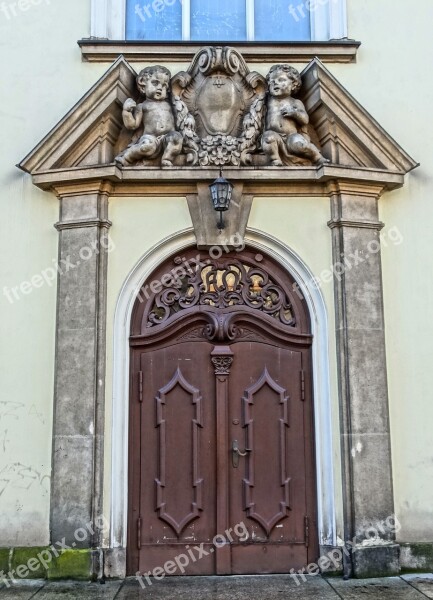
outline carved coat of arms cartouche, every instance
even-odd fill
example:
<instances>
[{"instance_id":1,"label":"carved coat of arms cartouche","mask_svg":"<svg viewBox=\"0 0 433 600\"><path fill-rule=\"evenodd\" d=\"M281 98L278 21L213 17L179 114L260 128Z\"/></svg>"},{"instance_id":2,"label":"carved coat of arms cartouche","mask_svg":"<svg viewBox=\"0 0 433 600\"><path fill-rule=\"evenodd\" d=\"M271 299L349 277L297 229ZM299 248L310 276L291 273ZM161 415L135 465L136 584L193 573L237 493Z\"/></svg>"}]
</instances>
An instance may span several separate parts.
<instances>
[{"instance_id":1,"label":"carved coat of arms cartouche","mask_svg":"<svg viewBox=\"0 0 433 600\"><path fill-rule=\"evenodd\" d=\"M133 132L127 145L115 159L120 166L155 166L159 167L182 166L283 166L321 164L327 161L310 138L309 117L302 102L294 97L302 86L301 76L296 69L286 64L273 65L266 78L256 72L250 72L242 56L232 47L205 47L196 54L188 70L173 75L164 67L157 65L143 69L137 77L137 87L140 97L135 100L130 98L124 103L122 115L125 129Z\"/></svg>"}]
</instances>

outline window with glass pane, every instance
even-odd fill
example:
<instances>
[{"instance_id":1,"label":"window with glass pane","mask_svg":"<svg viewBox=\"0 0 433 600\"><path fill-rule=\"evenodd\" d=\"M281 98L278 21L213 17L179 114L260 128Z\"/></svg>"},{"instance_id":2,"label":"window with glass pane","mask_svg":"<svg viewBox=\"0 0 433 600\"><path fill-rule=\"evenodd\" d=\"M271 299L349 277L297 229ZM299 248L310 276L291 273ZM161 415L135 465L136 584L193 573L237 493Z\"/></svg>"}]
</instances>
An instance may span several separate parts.
<instances>
[{"instance_id":1,"label":"window with glass pane","mask_svg":"<svg viewBox=\"0 0 433 600\"><path fill-rule=\"evenodd\" d=\"M296 11L288 0L155 0L151 2L132 0L126 0L126 40L172 41L187 40L209 42L242 41L298 41L311 40L310 11ZM292 12L288 9L292 6Z\"/></svg>"},{"instance_id":2,"label":"window with glass pane","mask_svg":"<svg viewBox=\"0 0 433 600\"><path fill-rule=\"evenodd\" d=\"M302 41L311 39L310 13L306 10L300 13L293 11L293 13L289 12L290 0L257 0L255 4L254 17L255 41Z\"/></svg>"},{"instance_id":3,"label":"window with glass pane","mask_svg":"<svg viewBox=\"0 0 433 600\"><path fill-rule=\"evenodd\" d=\"M239 41L247 39L246 22L246 0L191 0L191 40L200 41Z\"/></svg>"},{"instance_id":4,"label":"window with glass pane","mask_svg":"<svg viewBox=\"0 0 433 600\"><path fill-rule=\"evenodd\" d=\"M127 0L126 23L126 40L172 41L182 40L182 4L180 0L156 0L152 3L146 2L137 2L137 0Z\"/></svg>"}]
</instances>

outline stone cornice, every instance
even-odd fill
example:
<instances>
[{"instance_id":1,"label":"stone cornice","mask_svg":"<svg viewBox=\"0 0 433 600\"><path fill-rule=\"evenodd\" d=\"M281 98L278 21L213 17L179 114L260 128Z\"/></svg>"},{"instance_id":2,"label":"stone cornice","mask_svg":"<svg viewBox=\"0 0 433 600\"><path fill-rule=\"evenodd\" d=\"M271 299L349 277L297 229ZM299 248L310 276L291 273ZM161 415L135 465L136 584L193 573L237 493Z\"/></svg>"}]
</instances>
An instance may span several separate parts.
<instances>
[{"instance_id":1,"label":"stone cornice","mask_svg":"<svg viewBox=\"0 0 433 600\"><path fill-rule=\"evenodd\" d=\"M125 195L124 191L127 187L127 194L137 196L163 194L167 193L178 196L195 191L197 183L204 182L211 183L218 175L218 169L198 167L194 168L169 168L165 169L145 168L120 168L113 164L107 166L85 167L53 170L32 175L34 184L45 190L54 190L58 195L84 193L87 187L90 193L101 190L101 182L111 183L112 195ZM352 186L354 193L364 192L368 195L377 195L377 190L391 190L404 186L404 174L381 170L331 165L324 165L319 167L262 167L257 169L245 168L224 168L224 176L231 181L244 183L244 192L258 195L268 195L272 193L287 196L309 195L330 195L338 192L335 182L350 184L359 184L362 188Z\"/></svg>"},{"instance_id":2,"label":"stone cornice","mask_svg":"<svg viewBox=\"0 0 433 600\"><path fill-rule=\"evenodd\" d=\"M251 42L242 44L234 42L226 44L237 49L247 61L263 63L277 63L282 62L305 63L317 57L325 63L351 63L356 62L357 51L361 43L357 41L344 39L325 42L293 42L289 44L279 43L257 43ZM97 39L83 39L78 41L82 54L83 60L90 62L102 62L111 63L122 55L130 62L150 63L155 62L183 63L191 61L196 52L203 46L203 42L178 42L158 44L153 42L121 41L113 41Z\"/></svg>"}]
</instances>

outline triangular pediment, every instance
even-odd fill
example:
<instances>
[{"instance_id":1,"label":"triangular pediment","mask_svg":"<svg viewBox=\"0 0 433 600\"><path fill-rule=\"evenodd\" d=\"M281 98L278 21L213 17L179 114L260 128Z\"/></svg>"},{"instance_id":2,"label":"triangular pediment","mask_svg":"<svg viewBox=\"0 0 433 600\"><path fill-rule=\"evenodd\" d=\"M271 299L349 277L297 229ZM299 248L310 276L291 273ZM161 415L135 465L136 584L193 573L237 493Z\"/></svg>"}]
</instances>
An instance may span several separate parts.
<instances>
[{"instance_id":1,"label":"triangular pediment","mask_svg":"<svg viewBox=\"0 0 433 600\"><path fill-rule=\"evenodd\" d=\"M122 117L122 107L125 100L135 94L135 71L121 56L103 76L28 155L18 166L32 175L59 169L108 164L113 162L120 135L123 128Z\"/></svg>"},{"instance_id":2,"label":"triangular pediment","mask_svg":"<svg viewBox=\"0 0 433 600\"><path fill-rule=\"evenodd\" d=\"M319 59L314 59L302 72L303 85L300 96L306 107L311 123L317 134L323 153L332 163L337 165L385 170L406 174L418 165L361 105L353 97L326 68Z\"/></svg>"},{"instance_id":3,"label":"triangular pediment","mask_svg":"<svg viewBox=\"0 0 433 600\"><path fill-rule=\"evenodd\" d=\"M33 175L44 174L67 169L75 170L112 165L117 154L128 142L122 120L122 107L127 98L137 98L136 79L137 73L121 56L105 74L18 166ZM315 59L302 72L303 85L299 97L305 105L310 118L312 138L332 165L386 171L403 175L418 165L349 93L324 66L319 60ZM291 170L294 166L281 166L281 170ZM255 168L260 168L260 161Z\"/></svg>"}]
</instances>

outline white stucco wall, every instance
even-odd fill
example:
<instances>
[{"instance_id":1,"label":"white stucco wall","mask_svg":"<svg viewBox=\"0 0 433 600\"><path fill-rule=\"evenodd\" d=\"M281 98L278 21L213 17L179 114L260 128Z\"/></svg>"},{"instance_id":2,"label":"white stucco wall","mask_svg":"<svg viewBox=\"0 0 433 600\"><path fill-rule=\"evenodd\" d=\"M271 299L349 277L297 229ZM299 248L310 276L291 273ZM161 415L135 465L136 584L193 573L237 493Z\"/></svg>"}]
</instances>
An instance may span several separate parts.
<instances>
[{"instance_id":1,"label":"white stucco wall","mask_svg":"<svg viewBox=\"0 0 433 600\"><path fill-rule=\"evenodd\" d=\"M10 302L2 290L5 285L9 290L52 266L57 257L57 233L52 226L57 219L58 205L55 196L38 190L14 166L99 78L108 65L83 63L75 40L90 35L89 7L86 1L47 0L15 14L0 12L0 38L3 43L0 174L2 233L0 237L1 286L0 295L1 350L0 377L0 546L46 544L49 536L49 485L51 446L56 288L45 284ZM397 514L403 526L400 541L433 541L431 501L433 494L433 464L429 423L433 422L433 408L430 375L433 353L433 323L429 316L433 290L430 243L433 226L433 141L429 135L429 116L433 98L433 83L429 74L431 28L433 5L430 0L408 3L391 0L348 0L349 36L362 41L357 64L327 66L398 142L423 165L409 177L405 189L385 195L381 202L381 217L388 227L397 227L404 239L400 245L389 244L383 251L383 260L395 494ZM112 333L115 303L125 277L143 253L159 239L191 224L184 199L116 199L110 202L111 234L117 248L109 257L108 321L107 432L110 432ZM261 199L254 202L250 225L282 239L302 257L316 275L330 266L329 207L324 199ZM325 285L323 292L333 320L332 284ZM336 403L335 362L331 366L333 399ZM110 442L107 438L106 473L110 464ZM334 341L330 341L331 355L335 361Z\"/></svg>"},{"instance_id":2,"label":"white stucco wall","mask_svg":"<svg viewBox=\"0 0 433 600\"><path fill-rule=\"evenodd\" d=\"M53 226L58 219L58 201L54 195L40 191L32 185L30 178L14 166L25 156L104 72L105 65L82 65L77 39L89 35L88 5L83 1L72 3L67 0L44 1L37 6L30 3L28 11L19 11L16 2L6 2L9 14L0 9L0 35L2 50L0 129L0 194L1 216L0 255L0 497L0 546L47 544L49 537L49 484L50 480L56 301L56 282L51 286L44 282L41 287L23 287L28 293L17 291L18 299L12 294L12 304L4 293L4 286L11 289L52 267L57 258L57 233ZM10 5L15 5L15 17Z\"/></svg>"},{"instance_id":3,"label":"white stucco wall","mask_svg":"<svg viewBox=\"0 0 433 600\"><path fill-rule=\"evenodd\" d=\"M429 71L431 60L431 24L433 20L433 3L429 0L408 3L391 0L349 0L349 36L362 41L357 65L333 65L331 70L356 98L421 166L409 176L404 189L384 195L380 203L380 215L387 227L397 227L404 239L400 245L391 244L383 248L383 265L393 464L396 513L402 525L399 541L433 541L432 501L433 495L433 453L431 426L433 419L433 394L431 382L431 366L433 362L433 321L430 316L433 297L432 256L433 224L433 138L429 121L433 97L433 81Z\"/></svg>"}]
</instances>

